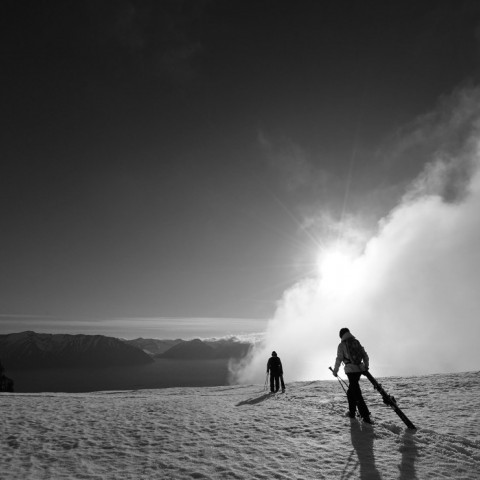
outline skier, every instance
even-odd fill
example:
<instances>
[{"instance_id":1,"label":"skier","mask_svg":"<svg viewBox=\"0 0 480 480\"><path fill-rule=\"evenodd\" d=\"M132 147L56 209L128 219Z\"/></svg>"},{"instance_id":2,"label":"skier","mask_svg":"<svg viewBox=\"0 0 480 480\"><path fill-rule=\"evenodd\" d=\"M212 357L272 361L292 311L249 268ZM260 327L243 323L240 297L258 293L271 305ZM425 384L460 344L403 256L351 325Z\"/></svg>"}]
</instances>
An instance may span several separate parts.
<instances>
[{"instance_id":1,"label":"skier","mask_svg":"<svg viewBox=\"0 0 480 480\"><path fill-rule=\"evenodd\" d=\"M267 375L270 371L270 389L271 393L278 392L281 381L282 393L286 392L285 391L285 386L283 378L283 369L282 364L280 359L275 351L273 351L272 354L267 363Z\"/></svg>"},{"instance_id":2,"label":"skier","mask_svg":"<svg viewBox=\"0 0 480 480\"><path fill-rule=\"evenodd\" d=\"M364 422L368 423L372 423L369 410L364 400L359 383L362 373L368 371L369 365L369 358L365 350L358 340L351 334L348 328L342 328L339 333L341 340L337 350L337 355L333 372L336 377L342 361L345 365L344 369L349 381L349 387L347 391L347 395L349 407L347 414L350 418L355 418L357 408Z\"/></svg>"}]
</instances>

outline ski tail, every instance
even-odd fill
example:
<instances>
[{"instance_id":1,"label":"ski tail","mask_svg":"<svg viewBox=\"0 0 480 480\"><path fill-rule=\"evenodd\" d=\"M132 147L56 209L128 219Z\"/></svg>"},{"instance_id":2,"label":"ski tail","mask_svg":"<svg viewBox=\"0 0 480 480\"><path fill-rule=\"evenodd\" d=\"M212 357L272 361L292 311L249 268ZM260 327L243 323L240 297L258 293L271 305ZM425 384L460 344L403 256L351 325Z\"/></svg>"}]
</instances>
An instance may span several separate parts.
<instances>
[{"instance_id":1,"label":"ski tail","mask_svg":"<svg viewBox=\"0 0 480 480\"><path fill-rule=\"evenodd\" d=\"M416 429L415 425L411 422L401 409L398 406L394 397L389 395L371 374L367 371L362 373L367 377L374 387L381 395L385 404L391 407L399 417L405 424L409 429Z\"/></svg>"}]
</instances>

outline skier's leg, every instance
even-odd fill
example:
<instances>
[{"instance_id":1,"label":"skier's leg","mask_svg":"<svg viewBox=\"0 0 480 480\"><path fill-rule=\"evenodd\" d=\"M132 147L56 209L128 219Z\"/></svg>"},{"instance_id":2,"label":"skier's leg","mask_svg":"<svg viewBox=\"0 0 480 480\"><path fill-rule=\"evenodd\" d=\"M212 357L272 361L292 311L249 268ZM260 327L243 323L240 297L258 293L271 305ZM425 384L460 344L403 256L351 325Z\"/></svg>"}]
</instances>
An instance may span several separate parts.
<instances>
[{"instance_id":1,"label":"skier's leg","mask_svg":"<svg viewBox=\"0 0 480 480\"><path fill-rule=\"evenodd\" d=\"M369 419L370 413L367 407L363 397L359 383L361 373L348 373L347 375L349 379L349 388L347 392L347 397L350 397L349 402L350 413L352 413L352 408L354 404L358 409L360 416L364 419Z\"/></svg>"},{"instance_id":2,"label":"skier's leg","mask_svg":"<svg viewBox=\"0 0 480 480\"><path fill-rule=\"evenodd\" d=\"M357 399L357 405L360 415L363 419L369 419L370 415L370 413L364 399L359 385Z\"/></svg>"},{"instance_id":3,"label":"skier's leg","mask_svg":"<svg viewBox=\"0 0 480 480\"><path fill-rule=\"evenodd\" d=\"M349 387L347 391L347 397L349 405L349 412L351 417L354 417L356 413L358 396L359 386L358 382L361 374L351 373L346 373L349 380Z\"/></svg>"}]
</instances>

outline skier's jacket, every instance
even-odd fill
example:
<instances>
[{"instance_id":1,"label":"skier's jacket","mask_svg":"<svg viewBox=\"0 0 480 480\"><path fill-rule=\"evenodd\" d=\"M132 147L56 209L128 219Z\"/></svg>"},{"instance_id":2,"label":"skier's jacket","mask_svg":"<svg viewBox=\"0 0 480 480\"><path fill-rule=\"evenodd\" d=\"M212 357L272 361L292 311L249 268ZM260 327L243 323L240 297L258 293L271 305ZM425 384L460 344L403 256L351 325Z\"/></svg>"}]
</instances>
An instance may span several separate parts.
<instances>
[{"instance_id":1,"label":"skier's jacket","mask_svg":"<svg viewBox=\"0 0 480 480\"><path fill-rule=\"evenodd\" d=\"M345 364L345 373L356 373L368 370L369 366L369 359L368 355L363 347L360 343L350 332L346 332L341 338L341 341L338 347L335 365L333 370L336 375L342 362Z\"/></svg>"},{"instance_id":2,"label":"skier's jacket","mask_svg":"<svg viewBox=\"0 0 480 480\"><path fill-rule=\"evenodd\" d=\"M269 373L274 376L280 375L279 376L283 375L283 370L281 361L279 357L277 356L271 356L267 363L267 372L271 372Z\"/></svg>"}]
</instances>

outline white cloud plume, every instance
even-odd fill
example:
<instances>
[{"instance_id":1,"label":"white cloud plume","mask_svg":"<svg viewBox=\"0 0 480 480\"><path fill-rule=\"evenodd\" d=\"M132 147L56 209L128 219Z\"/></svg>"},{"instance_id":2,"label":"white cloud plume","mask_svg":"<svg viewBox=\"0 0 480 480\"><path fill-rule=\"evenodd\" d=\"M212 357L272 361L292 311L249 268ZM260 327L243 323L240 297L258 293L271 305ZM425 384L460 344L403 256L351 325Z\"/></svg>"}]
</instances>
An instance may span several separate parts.
<instances>
[{"instance_id":1,"label":"white cloud plume","mask_svg":"<svg viewBox=\"0 0 480 480\"><path fill-rule=\"evenodd\" d=\"M351 251L338 244L325 249L323 266L316 278L306 279L285 292L274 317L268 324L265 341L237 371L237 380L245 382L263 382L269 353L275 349L283 361L286 380L329 378L328 366L334 363L339 329L346 326L361 340L371 358L371 368L374 375L401 375L474 370L480 368L480 350L477 345L480 334L480 294L480 133L480 88L457 93L441 103L441 112L424 117L402 142L404 151L422 151L426 165L423 171L413 182L400 203L380 222L377 233L366 242L361 252Z\"/></svg>"}]
</instances>

